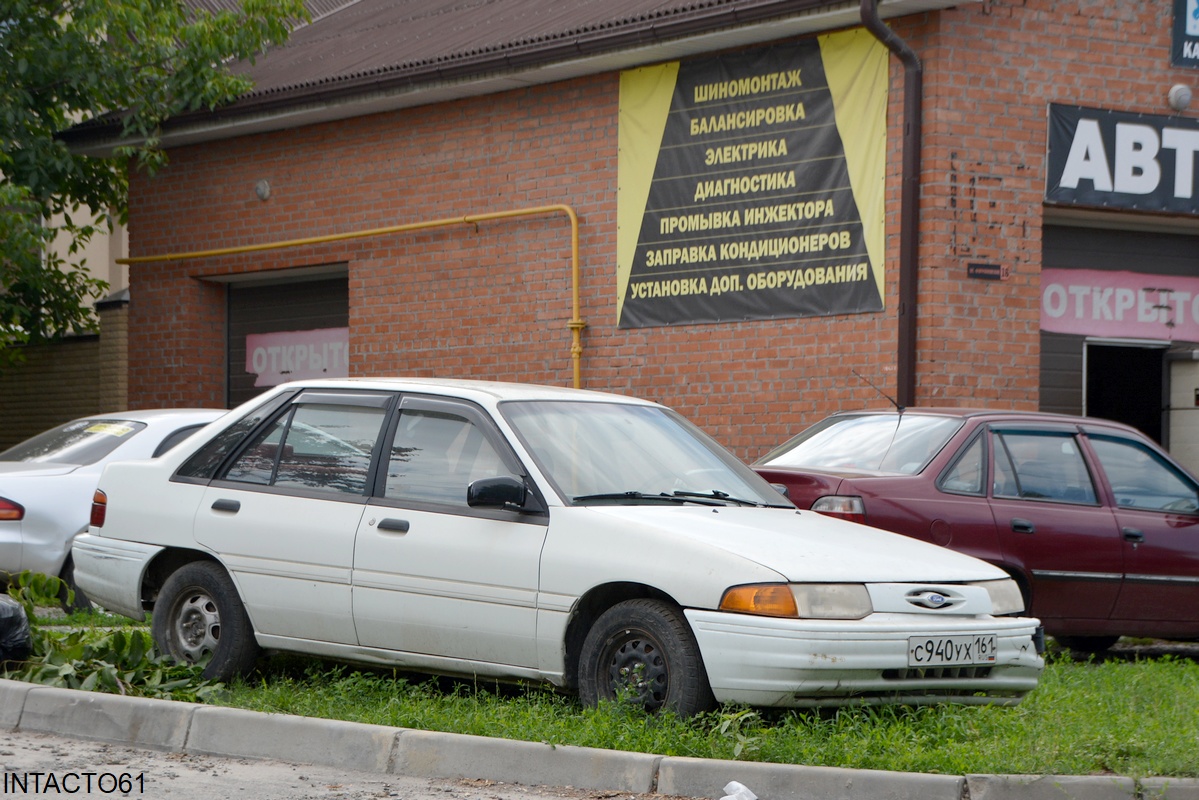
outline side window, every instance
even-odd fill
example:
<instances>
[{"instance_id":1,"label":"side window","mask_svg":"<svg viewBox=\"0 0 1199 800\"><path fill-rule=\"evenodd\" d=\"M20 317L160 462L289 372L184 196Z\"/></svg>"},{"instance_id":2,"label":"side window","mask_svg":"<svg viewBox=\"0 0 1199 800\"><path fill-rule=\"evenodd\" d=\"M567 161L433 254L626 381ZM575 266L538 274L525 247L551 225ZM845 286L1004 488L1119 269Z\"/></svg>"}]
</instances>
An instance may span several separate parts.
<instances>
[{"instance_id":1,"label":"side window","mask_svg":"<svg viewBox=\"0 0 1199 800\"><path fill-rule=\"evenodd\" d=\"M385 409L339 404L302 403L265 429L236 460L224 476L228 480L280 487L361 495L365 493L372 452L385 416Z\"/></svg>"},{"instance_id":2,"label":"side window","mask_svg":"<svg viewBox=\"0 0 1199 800\"><path fill-rule=\"evenodd\" d=\"M245 439L254 428L286 403L295 393L283 393L273 397L267 402L257 407L217 435L189 458L177 471L176 476L184 479L207 480L212 478L225 460Z\"/></svg>"},{"instance_id":3,"label":"side window","mask_svg":"<svg viewBox=\"0 0 1199 800\"><path fill-rule=\"evenodd\" d=\"M167 452L181 442L189 437L204 426L203 424L196 424L183 427L171 432L161 441L155 450L152 457L157 458Z\"/></svg>"},{"instance_id":4,"label":"side window","mask_svg":"<svg viewBox=\"0 0 1199 800\"><path fill-rule=\"evenodd\" d=\"M1110 483L1118 506L1133 509L1188 513L1195 514L1199 509L1199 494L1194 483L1151 449L1138 442L1092 435L1091 444Z\"/></svg>"},{"instance_id":5,"label":"side window","mask_svg":"<svg viewBox=\"0 0 1199 800\"><path fill-rule=\"evenodd\" d=\"M467 486L476 479L511 474L501 457L479 427L466 415L449 410L414 408L401 409L394 439L388 451L388 464L384 493L387 498L409 501L442 503L466 508Z\"/></svg>"},{"instance_id":6,"label":"side window","mask_svg":"<svg viewBox=\"0 0 1199 800\"><path fill-rule=\"evenodd\" d=\"M1014 433L1001 433L996 436L997 443L995 495L1025 499L1036 499L1075 503L1097 504L1097 497L1091 477L1074 438L1068 434Z\"/></svg>"},{"instance_id":7,"label":"side window","mask_svg":"<svg viewBox=\"0 0 1199 800\"><path fill-rule=\"evenodd\" d=\"M986 471L984 436L980 435L975 437L956 460L945 472L938 481L938 488L947 492L980 495L986 493L984 484Z\"/></svg>"}]
</instances>

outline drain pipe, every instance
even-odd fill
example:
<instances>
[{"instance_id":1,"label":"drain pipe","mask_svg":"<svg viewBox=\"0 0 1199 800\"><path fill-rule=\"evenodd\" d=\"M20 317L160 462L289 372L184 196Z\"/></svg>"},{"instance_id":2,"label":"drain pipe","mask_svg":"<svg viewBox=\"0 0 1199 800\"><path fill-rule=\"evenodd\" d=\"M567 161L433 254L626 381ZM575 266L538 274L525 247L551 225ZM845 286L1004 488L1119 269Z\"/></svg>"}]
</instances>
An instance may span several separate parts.
<instances>
[{"instance_id":1,"label":"drain pipe","mask_svg":"<svg viewBox=\"0 0 1199 800\"><path fill-rule=\"evenodd\" d=\"M921 166L923 73L921 62L915 51L881 20L878 14L878 0L860 0L862 24L904 64L904 100L899 268L896 395L898 406L908 407L916 403L917 305L919 237L919 210Z\"/></svg>"}]
</instances>

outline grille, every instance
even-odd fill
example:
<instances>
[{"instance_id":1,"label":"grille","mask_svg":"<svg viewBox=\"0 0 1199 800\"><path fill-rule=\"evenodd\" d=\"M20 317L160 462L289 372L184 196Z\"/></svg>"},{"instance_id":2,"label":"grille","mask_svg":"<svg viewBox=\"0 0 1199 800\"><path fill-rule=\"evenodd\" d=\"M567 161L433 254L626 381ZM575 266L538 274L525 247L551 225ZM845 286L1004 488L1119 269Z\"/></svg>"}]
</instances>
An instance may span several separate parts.
<instances>
[{"instance_id":1,"label":"grille","mask_svg":"<svg viewBox=\"0 0 1199 800\"><path fill-rule=\"evenodd\" d=\"M984 679L989 677L993 668L989 666L966 666L962 667L915 668L883 670L882 676L885 680L904 681L931 680Z\"/></svg>"}]
</instances>

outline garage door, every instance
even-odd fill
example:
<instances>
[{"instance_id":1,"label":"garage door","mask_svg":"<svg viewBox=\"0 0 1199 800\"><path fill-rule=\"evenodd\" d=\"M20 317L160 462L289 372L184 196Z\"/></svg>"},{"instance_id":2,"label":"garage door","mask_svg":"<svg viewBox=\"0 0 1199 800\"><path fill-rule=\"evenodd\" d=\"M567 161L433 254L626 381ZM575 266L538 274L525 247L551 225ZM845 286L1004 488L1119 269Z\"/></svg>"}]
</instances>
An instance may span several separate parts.
<instances>
[{"instance_id":1,"label":"garage door","mask_svg":"<svg viewBox=\"0 0 1199 800\"><path fill-rule=\"evenodd\" d=\"M250 399L272 386L287 380L311 377L345 377L348 373L348 284L345 276L293 282L251 285L231 284L228 291L228 332L227 401L231 407Z\"/></svg>"}]
</instances>

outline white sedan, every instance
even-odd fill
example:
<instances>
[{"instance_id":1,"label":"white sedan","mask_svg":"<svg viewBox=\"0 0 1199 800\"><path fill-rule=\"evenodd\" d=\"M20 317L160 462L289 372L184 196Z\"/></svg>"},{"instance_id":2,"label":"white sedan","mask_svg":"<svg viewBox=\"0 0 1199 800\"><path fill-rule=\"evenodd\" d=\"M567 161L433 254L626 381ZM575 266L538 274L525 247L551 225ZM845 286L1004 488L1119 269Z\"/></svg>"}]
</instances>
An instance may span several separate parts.
<instances>
[{"instance_id":1,"label":"white sedan","mask_svg":"<svg viewBox=\"0 0 1199 800\"><path fill-rule=\"evenodd\" d=\"M60 577L73 586L70 543L74 536L86 530L94 491L104 466L113 460L148 458L160 454L227 412L209 409L174 409L121 412L77 419L36 435L0 453L0 578L27 570ZM87 605L82 596L76 598L76 606Z\"/></svg>"},{"instance_id":2,"label":"white sedan","mask_svg":"<svg viewBox=\"0 0 1199 800\"><path fill-rule=\"evenodd\" d=\"M1036 686L1043 664L1039 622L1023 616L1020 589L996 567L944 548L796 508L765 481L679 415L658 404L613 395L548 387L466 381L374 378L287 383L256 399L158 460L110 464L100 482L89 531L74 541L75 580L102 607L138 618L152 609L154 639L174 659L204 664L204 675L221 680L251 670L262 650L287 651L445 674L545 681L578 692L585 703L618 698L687 715L727 702L794 707L859 703L1015 703Z\"/></svg>"}]
</instances>

